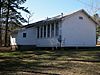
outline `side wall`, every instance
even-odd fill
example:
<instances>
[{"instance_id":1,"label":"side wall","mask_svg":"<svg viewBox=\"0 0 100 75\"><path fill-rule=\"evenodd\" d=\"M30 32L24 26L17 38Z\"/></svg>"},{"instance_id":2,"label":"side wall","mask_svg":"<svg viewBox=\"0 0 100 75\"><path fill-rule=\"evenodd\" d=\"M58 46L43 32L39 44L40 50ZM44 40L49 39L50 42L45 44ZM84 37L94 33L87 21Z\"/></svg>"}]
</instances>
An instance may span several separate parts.
<instances>
[{"instance_id":1,"label":"side wall","mask_svg":"<svg viewBox=\"0 0 100 75\"><path fill-rule=\"evenodd\" d=\"M16 36L16 41L17 45L35 45L36 43L36 29L32 27L33 28L28 28L19 32L18 33L17 38ZM26 37L23 37L23 33L26 33Z\"/></svg>"},{"instance_id":2,"label":"side wall","mask_svg":"<svg viewBox=\"0 0 100 75\"><path fill-rule=\"evenodd\" d=\"M55 23L53 23L53 27L54 27L54 29L52 33L52 24L50 24L50 27L48 27L48 25L45 25L46 26L46 34L45 35L46 37L44 37L44 30L42 30L42 34L43 36L39 38L37 38L36 45L37 47L58 47L59 46L59 42L58 42L58 35L59 35L59 23L55 25ZM56 25L58 26L58 35L56 35ZM48 33L48 28L49 28L49 31L51 31ZM41 28L39 33L41 33ZM48 34L50 35L48 38ZM43 29L45 29L43 28ZM40 35L41 36L41 34ZM42 27L43 27L43 26ZM36 32L37 33L37 32ZM53 35L53 36L52 36Z\"/></svg>"},{"instance_id":3,"label":"side wall","mask_svg":"<svg viewBox=\"0 0 100 75\"><path fill-rule=\"evenodd\" d=\"M34 48L34 47L36 44L36 28L29 28L25 29L18 31L19 32L15 34L15 33L12 35L10 39L11 39L12 50L13 49L17 49L17 48L25 50ZM26 37L23 37L23 33L26 33Z\"/></svg>"},{"instance_id":4,"label":"side wall","mask_svg":"<svg viewBox=\"0 0 100 75\"><path fill-rule=\"evenodd\" d=\"M37 40L36 46L39 47L58 47L59 43L57 40L56 36L55 38L48 38L42 39L44 38L38 39Z\"/></svg>"},{"instance_id":5,"label":"side wall","mask_svg":"<svg viewBox=\"0 0 100 75\"><path fill-rule=\"evenodd\" d=\"M86 15L81 12L77 12L79 13L72 14L71 16L65 18L62 23L62 35L63 39L62 37L63 42L62 46L65 47L74 47L72 46L77 47L95 47L96 45L96 27L95 23L90 20ZM79 17L83 17L83 19L79 19Z\"/></svg>"}]
</instances>

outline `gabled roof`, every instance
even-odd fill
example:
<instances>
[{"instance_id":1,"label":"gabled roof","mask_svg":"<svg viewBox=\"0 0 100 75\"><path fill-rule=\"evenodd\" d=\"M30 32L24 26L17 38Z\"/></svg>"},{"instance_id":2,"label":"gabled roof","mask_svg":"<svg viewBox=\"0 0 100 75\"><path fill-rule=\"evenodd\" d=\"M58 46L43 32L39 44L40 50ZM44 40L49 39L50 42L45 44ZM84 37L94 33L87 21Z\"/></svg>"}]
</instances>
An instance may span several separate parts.
<instances>
[{"instance_id":1,"label":"gabled roof","mask_svg":"<svg viewBox=\"0 0 100 75\"><path fill-rule=\"evenodd\" d=\"M39 21L34 23L29 24L22 27L23 29L23 27L28 28L40 25L44 25L55 22L61 21L61 18L47 18L49 19Z\"/></svg>"},{"instance_id":2,"label":"gabled roof","mask_svg":"<svg viewBox=\"0 0 100 75\"><path fill-rule=\"evenodd\" d=\"M61 19L67 17L79 12L82 12L91 20L97 25L99 24L87 13L84 9L80 9L82 10L79 10L75 12L65 15L62 14L51 18L46 18L48 19L43 20L33 23L32 23L28 25L23 26L23 27L28 28L33 27L38 25L42 25L54 22L57 22L63 20Z\"/></svg>"}]
</instances>

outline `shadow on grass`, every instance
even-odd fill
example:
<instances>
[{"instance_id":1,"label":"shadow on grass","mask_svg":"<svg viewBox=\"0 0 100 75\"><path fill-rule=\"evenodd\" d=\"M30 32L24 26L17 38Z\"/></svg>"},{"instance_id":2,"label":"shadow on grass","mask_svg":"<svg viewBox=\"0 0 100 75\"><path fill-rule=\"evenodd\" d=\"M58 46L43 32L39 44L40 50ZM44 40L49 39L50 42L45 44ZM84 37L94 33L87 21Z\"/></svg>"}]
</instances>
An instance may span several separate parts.
<instances>
[{"instance_id":1,"label":"shadow on grass","mask_svg":"<svg viewBox=\"0 0 100 75\"><path fill-rule=\"evenodd\" d=\"M17 74L17 72L22 72L23 75L23 72L26 72L39 74L42 75L40 74L53 75L60 75L56 73L54 73L43 72L41 71L45 69L42 68L47 68L51 66L47 66L47 67L42 65L42 66L39 64L43 62L33 62L29 63L31 62L25 62L24 60L24 62L20 59L8 59L10 60L5 60L1 62L0 63L0 74L4 75L8 75L8 73L12 73ZM53 67L53 66L52 65L52 67Z\"/></svg>"},{"instance_id":2,"label":"shadow on grass","mask_svg":"<svg viewBox=\"0 0 100 75\"><path fill-rule=\"evenodd\" d=\"M73 51L59 50L35 50L31 51L23 51L11 52L11 55L10 52L6 55L3 56L3 53L0 57L0 74L3 75L8 75L8 73L12 73L12 75L13 75L13 73L17 74L19 72L26 72L40 75L44 74L45 75L60 75L59 71L64 70L62 69L70 70L76 67L76 68L80 68L79 67L84 64L81 64L81 65L73 63L70 63L70 61L75 61L90 62L94 63L94 62L98 63L96 62L100 63L100 51L95 52L91 51L92 52L88 51L75 51L71 50ZM87 59L86 58L82 58L82 56L90 57L93 56L95 57ZM91 71L91 69L88 70ZM72 58L70 59L67 58ZM79 65L77 66L74 65ZM100 68L99 66L98 68ZM94 72L96 72L95 70ZM56 71L58 72L55 72Z\"/></svg>"}]
</instances>

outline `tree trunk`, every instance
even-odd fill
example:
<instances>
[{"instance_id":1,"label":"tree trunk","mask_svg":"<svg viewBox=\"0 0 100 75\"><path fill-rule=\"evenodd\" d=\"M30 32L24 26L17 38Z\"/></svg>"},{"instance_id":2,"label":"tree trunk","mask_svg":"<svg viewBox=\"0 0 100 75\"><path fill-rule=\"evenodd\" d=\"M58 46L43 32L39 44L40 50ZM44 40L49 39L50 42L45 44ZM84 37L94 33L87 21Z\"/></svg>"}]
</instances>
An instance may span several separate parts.
<instances>
[{"instance_id":1,"label":"tree trunk","mask_svg":"<svg viewBox=\"0 0 100 75\"><path fill-rule=\"evenodd\" d=\"M1 17L1 0L0 1L0 48L2 45L2 33L1 26L2 28Z\"/></svg>"},{"instance_id":2,"label":"tree trunk","mask_svg":"<svg viewBox=\"0 0 100 75\"><path fill-rule=\"evenodd\" d=\"M4 46L7 47L8 45L8 24L9 16L9 12L10 8L9 10L10 6L10 0L8 0L8 4L7 8L8 12L7 10L7 16L5 29L5 42Z\"/></svg>"}]
</instances>

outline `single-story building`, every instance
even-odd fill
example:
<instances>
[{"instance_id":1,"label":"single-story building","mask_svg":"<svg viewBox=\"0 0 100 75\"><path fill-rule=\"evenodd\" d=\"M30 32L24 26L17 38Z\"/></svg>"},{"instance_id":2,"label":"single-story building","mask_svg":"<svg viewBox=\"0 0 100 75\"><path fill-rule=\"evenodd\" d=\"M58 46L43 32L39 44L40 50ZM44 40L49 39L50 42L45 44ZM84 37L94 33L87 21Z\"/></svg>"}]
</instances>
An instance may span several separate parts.
<instances>
[{"instance_id":1,"label":"single-story building","mask_svg":"<svg viewBox=\"0 0 100 75\"><path fill-rule=\"evenodd\" d=\"M77 11L67 15L63 15L63 14L50 18L48 18L45 20L44 20L37 22L27 25L24 26L19 30L13 32L11 38L11 45L14 46L27 47L35 47L33 46L38 47L95 47L96 45L96 27L97 23L86 11L82 9L82 10Z\"/></svg>"}]
</instances>

